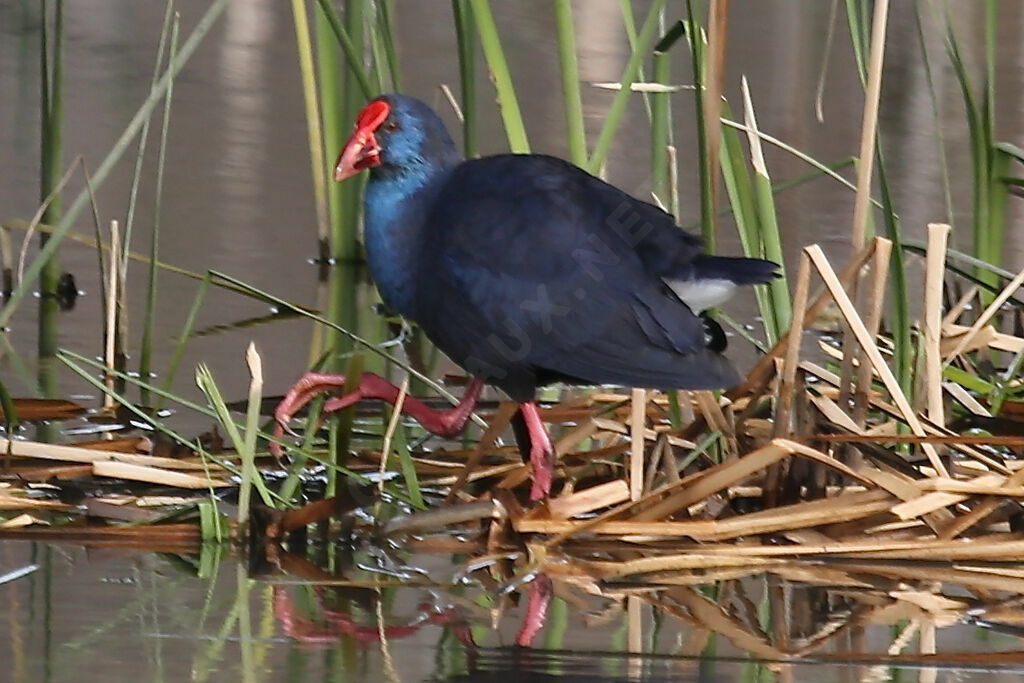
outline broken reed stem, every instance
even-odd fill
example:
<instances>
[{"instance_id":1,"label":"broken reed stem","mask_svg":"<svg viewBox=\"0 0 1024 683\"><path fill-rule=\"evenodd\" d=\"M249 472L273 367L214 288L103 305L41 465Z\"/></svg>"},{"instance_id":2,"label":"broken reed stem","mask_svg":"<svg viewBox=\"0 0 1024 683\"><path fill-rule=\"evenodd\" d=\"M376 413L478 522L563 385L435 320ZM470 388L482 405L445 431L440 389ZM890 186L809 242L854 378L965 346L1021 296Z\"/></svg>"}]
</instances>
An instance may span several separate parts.
<instances>
[{"instance_id":1,"label":"broken reed stem","mask_svg":"<svg viewBox=\"0 0 1024 683\"><path fill-rule=\"evenodd\" d=\"M733 399L760 391L760 388L766 385L773 373L775 360L783 356L788 347L789 337L788 332L762 357L748 374L746 381L725 393L726 398ZM840 283L849 283L873 254L878 243L885 240L877 237L863 249L852 259L838 276ZM818 292L803 317L802 326L807 327L819 316L829 300L828 291L824 289Z\"/></svg>"},{"instance_id":2,"label":"broken reed stem","mask_svg":"<svg viewBox=\"0 0 1024 683\"><path fill-rule=\"evenodd\" d=\"M857 180L851 239L853 249L861 249L866 241L869 217L872 180L885 41L885 28L888 10L888 0L883 0L875 4L874 21L872 27L870 52L857 170ZM841 371L840 405L844 411L849 410L849 402L853 395L854 358L861 360L861 366L865 365L863 355L852 341L852 331L844 326L842 335L844 354ZM858 272L850 290L851 298L859 304L863 295L860 285L861 276ZM866 391L859 382L856 386L859 394Z\"/></svg>"},{"instance_id":3,"label":"broken reed stem","mask_svg":"<svg viewBox=\"0 0 1024 683\"><path fill-rule=\"evenodd\" d=\"M631 595L627 597L627 613L628 617L627 636L627 648L629 653L639 653L643 652L643 634L642 603L640 597Z\"/></svg>"},{"instance_id":4,"label":"broken reed stem","mask_svg":"<svg viewBox=\"0 0 1024 683\"><path fill-rule=\"evenodd\" d=\"M379 478L377 484L378 494L379 498L383 496L384 481L392 440L401 418L402 409L408 393L409 385L409 376L407 373L403 379L395 405L389 421L383 438L381 456L379 468Z\"/></svg>"},{"instance_id":5,"label":"broken reed stem","mask_svg":"<svg viewBox=\"0 0 1024 683\"><path fill-rule=\"evenodd\" d=\"M877 337L881 324L892 246L892 242L882 238L878 243L872 261L872 281L867 304L868 315L866 325L873 341ZM857 391L854 395L853 420L860 428L865 426L873 373L870 364L865 361L863 350L858 346L860 362L857 372Z\"/></svg>"},{"instance_id":6,"label":"broken reed stem","mask_svg":"<svg viewBox=\"0 0 1024 683\"><path fill-rule=\"evenodd\" d=\"M472 453L450 489L445 501L445 505L452 505L468 479L477 468L482 460L485 452L496 440L509 424L519 407L513 402L503 402L498 407L484 433L478 441Z\"/></svg>"},{"instance_id":7,"label":"broken reed stem","mask_svg":"<svg viewBox=\"0 0 1024 683\"><path fill-rule=\"evenodd\" d=\"M793 403L793 392L795 385L800 353L800 342L802 338L809 293L810 275L810 260L806 254L801 254L793 303L793 321L785 338L788 342L782 372L782 378L779 385L773 436L789 436L793 433L790 421Z\"/></svg>"},{"instance_id":8,"label":"broken reed stem","mask_svg":"<svg viewBox=\"0 0 1024 683\"><path fill-rule=\"evenodd\" d=\"M807 253L850 327L852 332L865 351L875 371L882 380L905 420L915 434L924 435L925 430L901 388L898 381L892 371L887 365L864 324L860 319L850 300L820 247L816 244L803 249ZM930 463L938 475L944 477L950 476L932 444L923 444L923 449Z\"/></svg>"},{"instance_id":9,"label":"broken reed stem","mask_svg":"<svg viewBox=\"0 0 1024 683\"><path fill-rule=\"evenodd\" d=\"M646 390L633 388L632 393L630 430L631 443L630 456L630 499L636 501L642 496L644 479L644 461L646 402Z\"/></svg>"},{"instance_id":10,"label":"broken reed stem","mask_svg":"<svg viewBox=\"0 0 1024 683\"><path fill-rule=\"evenodd\" d=\"M860 144L858 173L852 232L852 245L854 249L862 248L866 239L867 232L868 212L870 208L871 181L872 177L877 128L888 9L889 0L879 0L875 3L871 37L871 42Z\"/></svg>"},{"instance_id":11,"label":"broken reed stem","mask_svg":"<svg viewBox=\"0 0 1024 683\"><path fill-rule=\"evenodd\" d=\"M723 107L723 98L728 28L729 0L712 0L708 9L706 77L705 86L706 93L703 102L707 141L708 171L710 182L710 224L711 234L709 242L713 248L717 235L717 211L720 182L719 177L721 141L721 115Z\"/></svg>"},{"instance_id":12,"label":"broken reed stem","mask_svg":"<svg viewBox=\"0 0 1024 683\"><path fill-rule=\"evenodd\" d=\"M923 322L925 343L925 381L927 401L927 413L930 420L941 427L945 425L942 391L942 360L940 348L942 315L942 294L947 243L951 228L950 224L928 224L928 238L924 300Z\"/></svg>"},{"instance_id":13,"label":"broken reed stem","mask_svg":"<svg viewBox=\"0 0 1024 683\"><path fill-rule=\"evenodd\" d=\"M120 234L117 220L112 220L110 228L110 241L111 251L110 266L108 270L108 277L105 330L104 359L107 370L105 380L105 384L108 391L104 393L103 405L104 409L112 409L114 405L113 393L115 382L115 345L119 275L122 270L116 265L120 260Z\"/></svg>"},{"instance_id":14,"label":"broken reed stem","mask_svg":"<svg viewBox=\"0 0 1024 683\"><path fill-rule=\"evenodd\" d=\"M989 305L965 334L955 348L944 358L944 364L948 364L968 347L978 333L989 321L999 309L1024 282L1024 269L1016 275Z\"/></svg>"},{"instance_id":15,"label":"broken reed stem","mask_svg":"<svg viewBox=\"0 0 1024 683\"><path fill-rule=\"evenodd\" d=\"M966 310L968 305L977 297L980 290L977 285L972 285L946 313L942 319L941 324L943 328L947 325L954 324Z\"/></svg>"}]
</instances>

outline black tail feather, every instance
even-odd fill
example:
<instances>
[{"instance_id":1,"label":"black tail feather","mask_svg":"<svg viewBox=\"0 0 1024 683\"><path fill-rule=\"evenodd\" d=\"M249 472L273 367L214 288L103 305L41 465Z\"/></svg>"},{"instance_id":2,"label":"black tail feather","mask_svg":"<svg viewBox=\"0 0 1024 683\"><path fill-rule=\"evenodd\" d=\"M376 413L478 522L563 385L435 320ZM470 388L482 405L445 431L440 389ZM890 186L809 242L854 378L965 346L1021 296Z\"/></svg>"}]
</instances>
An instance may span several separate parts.
<instances>
[{"instance_id":1,"label":"black tail feather","mask_svg":"<svg viewBox=\"0 0 1024 683\"><path fill-rule=\"evenodd\" d=\"M778 264L768 260L755 258L702 255L694 260L693 267L696 277L693 279L719 279L728 280L738 285L749 285L767 283L780 275Z\"/></svg>"}]
</instances>

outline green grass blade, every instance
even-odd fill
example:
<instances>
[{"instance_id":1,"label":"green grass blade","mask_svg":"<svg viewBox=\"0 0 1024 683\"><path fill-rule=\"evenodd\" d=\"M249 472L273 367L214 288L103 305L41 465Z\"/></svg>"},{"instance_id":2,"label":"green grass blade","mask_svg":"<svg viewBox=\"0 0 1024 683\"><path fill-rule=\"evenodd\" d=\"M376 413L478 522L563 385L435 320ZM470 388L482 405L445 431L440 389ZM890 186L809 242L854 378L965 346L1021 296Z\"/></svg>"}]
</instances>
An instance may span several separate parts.
<instances>
[{"instance_id":1,"label":"green grass blade","mask_svg":"<svg viewBox=\"0 0 1024 683\"><path fill-rule=\"evenodd\" d=\"M912 323L909 302L909 288L904 260L900 258L894 258L890 260L891 278L891 290L890 302L891 332L894 345L895 375L906 396L913 396L913 361L914 345L911 337ZM893 207L892 197L879 136L876 140L877 169L882 198L884 223L886 227L886 237L892 241L894 250L897 254L902 253L902 237L900 224Z\"/></svg>"},{"instance_id":2,"label":"green grass blade","mask_svg":"<svg viewBox=\"0 0 1024 683\"><path fill-rule=\"evenodd\" d=\"M620 0L620 11L622 16L623 24L630 50L632 51L636 49L637 39L637 35L635 19L632 0ZM640 94L649 120L652 113L648 93L644 92ZM638 74L638 80L644 81L644 73L642 64ZM663 13L659 20L659 28L662 28L663 20Z\"/></svg>"},{"instance_id":3,"label":"green grass blade","mask_svg":"<svg viewBox=\"0 0 1024 683\"><path fill-rule=\"evenodd\" d=\"M243 502L242 497L251 486L255 486L264 504L273 508L273 498L261 476L255 471L254 460L254 452L246 453L246 442L249 437L248 433L243 434L231 417L230 412L208 367L203 363L196 368L196 383L207 399L242 461L242 479L239 510L241 515ZM248 515L247 508L244 513Z\"/></svg>"},{"instance_id":4,"label":"green grass blade","mask_svg":"<svg viewBox=\"0 0 1024 683\"><path fill-rule=\"evenodd\" d=\"M163 388L165 392L169 391L175 377L189 339L193 330L200 310L205 300L205 296L211 282L211 276L208 272L206 277L202 280L195 296L188 315L183 325L182 331L170 360L169 365L165 373ZM162 403L158 401L156 405L160 407Z\"/></svg>"},{"instance_id":5,"label":"green grass blade","mask_svg":"<svg viewBox=\"0 0 1024 683\"><path fill-rule=\"evenodd\" d=\"M354 342L368 349L385 360L396 365L420 380L427 386L454 404L458 404L458 399L439 384L409 364L362 337L340 326L321 316L316 315L287 301L252 287L238 279L217 271L211 271L211 276L232 284L240 289L247 291L267 302L281 308L285 308L329 327ZM473 421L480 426L486 429L487 425L484 421L474 414Z\"/></svg>"},{"instance_id":6,"label":"green grass blade","mask_svg":"<svg viewBox=\"0 0 1024 683\"><path fill-rule=\"evenodd\" d=\"M405 425L399 423L393 437L392 446L398 455L405 485L412 505L420 509L425 509L426 505L422 493L414 461L409 446L407 432Z\"/></svg>"},{"instance_id":7,"label":"green grass blade","mask_svg":"<svg viewBox=\"0 0 1024 683\"><path fill-rule=\"evenodd\" d=\"M868 39L867 28L871 24L866 14L868 5L862 0L846 0L848 26L857 67L857 72L860 76L862 83L862 87L866 85L866 55L868 48Z\"/></svg>"},{"instance_id":8,"label":"green grass blade","mask_svg":"<svg viewBox=\"0 0 1024 683\"><path fill-rule=\"evenodd\" d=\"M771 181L760 144L760 140L756 134L757 128L756 119L745 76L742 83L746 124L751 132L748 136L752 166L754 170L754 184L760 239L763 246L763 256L779 265L780 276L768 284L771 306L761 313L768 314L765 320L769 333L768 337L769 345L774 345L790 327L792 317L791 302L787 280L785 275L784 258Z\"/></svg>"}]
</instances>

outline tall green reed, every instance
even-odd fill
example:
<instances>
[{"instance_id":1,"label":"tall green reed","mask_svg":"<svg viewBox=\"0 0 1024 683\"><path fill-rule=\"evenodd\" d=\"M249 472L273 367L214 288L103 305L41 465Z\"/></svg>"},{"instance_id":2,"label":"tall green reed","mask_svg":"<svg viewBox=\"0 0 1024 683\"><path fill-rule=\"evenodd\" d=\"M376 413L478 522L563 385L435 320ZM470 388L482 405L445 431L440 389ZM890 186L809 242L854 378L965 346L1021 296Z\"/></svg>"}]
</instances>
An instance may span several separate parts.
<instances>
[{"instance_id":1,"label":"tall green reed","mask_svg":"<svg viewBox=\"0 0 1024 683\"><path fill-rule=\"evenodd\" d=\"M972 202L971 235L972 253L981 260L996 265L1001 265L1006 233L1006 214L1010 185L1014 184L1010 176L1013 161L1024 161L1018 149L997 141L995 118L996 102L996 86L995 82L996 60L997 3L993 0L985 0L984 9L983 79L979 88L973 80L947 4L944 15L946 50L961 90L968 127L972 175ZM975 275L992 288L999 283L990 270L978 269ZM985 294L985 301L991 301L990 294Z\"/></svg>"},{"instance_id":2,"label":"tall green reed","mask_svg":"<svg viewBox=\"0 0 1024 683\"><path fill-rule=\"evenodd\" d=\"M156 86L140 106L111 149L91 175L90 187L83 190L77 195L60 217L45 244L25 270L22 278L0 310L0 327L7 325L23 299L33 288L45 265L58 249L61 241L90 201L90 190L98 190L107 179L113 168L125 153L168 89L172 80L189 60L230 0L214 0L195 26L188 38L182 45L175 58L171 60Z\"/></svg>"},{"instance_id":3,"label":"tall green reed","mask_svg":"<svg viewBox=\"0 0 1024 683\"><path fill-rule=\"evenodd\" d=\"M63 56L64 34L64 0L44 1L41 5L42 14L40 47L41 123L40 167L40 202L50 201L41 218L46 224L55 224L61 219L62 197L58 187L62 175L64 110L64 77ZM57 316L58 312L57 289L61 271L59 255L54 248L39 266L39 304L38 327L39 387L43 396L54 398L57 394L57 377L53 360L58 346ZM45 251L51 236L40 232L40 248ZM54 23L50 29L50 10L52 6Z\"/></svg>"}]
</instances>

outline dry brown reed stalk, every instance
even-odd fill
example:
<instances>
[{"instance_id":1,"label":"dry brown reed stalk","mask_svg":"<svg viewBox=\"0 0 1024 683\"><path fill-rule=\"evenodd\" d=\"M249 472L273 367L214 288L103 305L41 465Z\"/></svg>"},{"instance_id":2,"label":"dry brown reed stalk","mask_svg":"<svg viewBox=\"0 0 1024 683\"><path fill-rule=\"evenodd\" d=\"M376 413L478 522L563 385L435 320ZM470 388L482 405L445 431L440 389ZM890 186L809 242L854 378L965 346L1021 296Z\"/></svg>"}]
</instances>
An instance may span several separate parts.
<instances>
[{"instance_id":1,"label":"dry brown reed stalk","mask_svg":"<svg viewBox=\"0 0 1024 683\"><path fill-rule=\"evenodd\" d=\"M949 363L957 356L966 351L982 329L988 330L990 334L995 334L987 325L999 309L1024 282L1024 269L1012 279L982 313L958 342L951 352L945 353L945 363Z\"/></svg>"},{"instance_id":2,"label":"dry brown reed stalk","mask_svg":"<svg viewBox=\"0 0 1024 683\"><path fill-rule=\"evenodd\" d=\"M871 267L872 279L866 302L867 316L865 324L872 339L877 339L882 319L892 246L890 240L879 241L873 254ZM860 426L865 426L868 400L871 390L872 371L870 365L863 362L863 353L859 352L856 359L861 360L857 373L856 391L853 395L854 402L853 419ZM859 460L855 460L855 464L859 464Z\"/></svg>"},{"instance_id":3,"label":"dry brown reed stalk","mask_svg":"<svg viewBox=\"0 0 1024 683\"><path fill-rule=\"evenodd\" d=\"M726 51L728 31L729 0L710 0L707 33L707 68L705 87L706 94L703 100L703 118L706 129L708 170L710 185L710 206L706 207L711 225L711 239L713 243L717 230L717 220L720 182L719 178L721 141L721 122L726 64Z\"/></svg>"},{"instance_id":4,"label":"dry brown reed stalk","mask_svg":"<svg viewBox=\"0 0 1024 683\"><path fill-rule=\"evenodd\" d=\"M952 227L947 224L928 224L928 232L923 319L925 350L925 380L928 414L932 422L938 425L945 425L942 391L942 360L940 346L942 331L942 294L945 270L945 257L948 237Z\"/></svg>"},{"instance_id":5,"label":"dry brown reed stalk","mask_svg":"<svg viewBox=\"0 0 1024 683\"><path fill-rule=\"evenodd\" d=\"M820 247L813 245L804 249L839 307L842 314L857 341L867 356L875 371L882 380L905 420L915 434L924 435L924 429L917 415L892 372L882 357L870 333L861 320L849 298L824 255ZM930 444L923 444L923 449L935 471L941 476L949 476L936 451Z\"/></svg>"}]
</instances>

